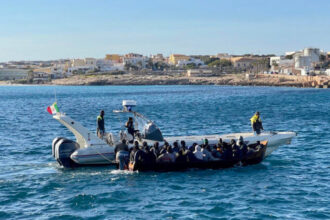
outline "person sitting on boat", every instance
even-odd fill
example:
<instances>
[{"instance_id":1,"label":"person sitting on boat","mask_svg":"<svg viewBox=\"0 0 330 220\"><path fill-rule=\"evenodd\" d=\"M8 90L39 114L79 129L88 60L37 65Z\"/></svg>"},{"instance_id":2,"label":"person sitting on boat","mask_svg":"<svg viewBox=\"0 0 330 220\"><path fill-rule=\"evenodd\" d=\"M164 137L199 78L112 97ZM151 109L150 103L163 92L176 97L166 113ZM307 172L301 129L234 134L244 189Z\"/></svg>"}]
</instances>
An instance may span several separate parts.
<instances>
[{"instance_id":1,"label":"person sitting on boat","mask_svg":"<svg viewBox=\"0 0 330 220\"><path fill-rule=\"evenodd\" d=\"M116 157L116 161L119 165L119 169L122 170L126 169L128 168L129 156L129 151L128 146L125 139L123 139L122 142L116 145L114 150Z\"/></svg>"},{"instance_id":2,"label":"person sitting on boat","mask_svg":"<svg viewBox=\"0 0 330 220\"><path fill-rule=\"evenodd\" d=\"M189 151L194 152L196 147L198 144L197 143L193 143L188 149Z\"/></svg>"},{"instance_id":3,"label":"person sitting on boat","mask_svg":"<svg viewBox=\"0 0 330 220\"><path fill-rule=\"evenodd\" d=\"M225 145L223 149L224 150L222 155L222 159L227 160L232 160L233 158L233 153L232 146L230 145ZM235 142L235 140L232 140L231 143Z\"/></svg>"},{"instance_id":4,"label":"person sitting on boat","mask_svg":"<svg viewBox=\"0 0 330 220\"><path fill-rule=\"evenodd\" d=\"M239 160L240 153L240 149L238 145L237 145L235 140L233 138L231 141L231 146L233 154L233 158L236 160Z\"/></svg>"},{"instance_id":5,"label":"person sitting on boat","mask_svg":"<svg viewBox=\"0 0 330 220\"><path fill-rule=\"evenodd\" d=\"M131 135L132 135L132 136L134 140L134 134L135 132L133 118L131 117L129 117L127 123L126 121L125 127L127 128L127 132Z\"/></svg>"},{"instance_id":6,"label":"person sitting on boat","mask_svg":"<svg viewBox=\"0 0 330 220\"><path fill-rule=\"evenodd\" d=\"M213 156L211 152L211 149L209 145L204 145L202 148L203 158L204 161L213 161L218 159L214 157Z\"/></svg>"},{"instance_id":7,"label":"person sitting on boat","mask_svg":"<svg viewBox=\"0 0 330 220\"><path fill-rule=\"evenodd\" d=\"M258 136L261 132L261 130L263 130L262 122L260 116L260 112L257 111L250 120L251 120L251 125L253 129L253 130Z\"/></svg>"},{"instance_id":8,"label":"person sitting on boat","mask_svg":"<svg viewBox=\"0 0 330 220\"><path fill-rule=\"evenodd\" d=\"M133 148L131 149L130 156L130 161L133 162L134 160L135 154L139 149L139 145L138 141L135 141L134 144Z\"/></svg>"},{"instance_id":9,"label":"person sitting on boat","mask_svg":"<svg viewBox=\"0 0 330 220\"><path fill-rule=\"evenodd\" d=\"M145 159L144 164L148 166L153 166L156 161L156 157L152 151L150 151L149 146L148 147L147 143L143 149L143 151L144 151L146 155L145 154Z\"/></svg>"},{"instance_id":10,"label":"person sitting on boat","mask_svg":"<svg viewBox=\"0 0 330 220\"><path fill-rule=\"evenodd\" d=\"M157 162L166 163L170 163L175 162L175 155L173 158L173 154L171 153L173 153L170 146L168 145L165 152L160 155L157 159Z\"/></svg>"},{"instance_id":11,"label":"person sitting on boat","mask_svg":"<svg viewBox=\"0 0 330 220\"><path fill-rule=\"evenodd\" d=\"M246 144L245 144L242 136L240 136L238 142L238 144L237 144L240 150L240 160L244 160L247 154L248 150L248 148Z\"/></svg>"},{"instance_id":12,"label":"person sitting on boat","mask_svg":"<svg viewBox=\"0 0 330 220\"><path fill-rule=\"evenodd\" d=\"M203 159L203 153L201 152L201 148L198 144L195 148L195 151L193 153L196 159L202 161Z\"/></svg>"},{"instance_id":13,"label":"person sitting on boat","mask_svg":"<svg viewBox=\"0 0 330 220\"><path fill-rule=\"evenodd\" d=\"M187 150L186 149L186 144L184 140L183 139L180 143L181 145L181 149Z\"/></svg>"},{"instance_id":14,"label":"person sitting on boat","mask_svg":"<svg viewBox=\"0 0 330 220\"><path fill-rule=\"evenodd\" d=\"M149 147L146 141L145 140L142 144L142 150L145 151L148 149L149 149Z\"/></svg>"},{"instance_id":15,"label":"person sitting on boat","mask_svg":"<svg viewBox=\"0 0 330 220\"><path fill-rule=\"evenodd\" d=\"M168 142L165 141L165 142L161 149L160 150L159 155L166 153L167 150L169 146L170 146Z\"/></svg>"},{"instance_id":16,"label":"person sitting on boat","mask_svg":"<svg viewBox=\"0 0 330 220\"><path fill-rule=\"evenodd\" d=\"M222 149L218 147L218 144L216 145L212 148L211 149L212 156L215 158L222 158L223 149L222 151Z\"/></svg>"},{"instance_id":17,"label":"person sitting on boat","mask_svg":"<svg viewBox=\"0 0 330 220\"><path fill-rule=\"evenodd\" d=\"M159 142L155 142L152 148L150 149L156 157L156 159L159 155L159 150L160 152L159 147Z\"/></svg>"},{"instance_id":18,"label":"person sitting on boat","mask_svg":"<svg viewBox=\"0 0 330 220\"><path fill-rule=\"evenodd\" d=\"M173 142L173 148L172 149L174 153L178 153L179 149L178 142L174 141L176 142Z\"/></svg>"},{"instance_id":19,"label":"person sitting on boat","mask_svg":"<svg viewBox=\"0 0 330 220\"><path fill-rule=\"evenodd\" d=\"M105 113L103 109L102 111L101 109L100 114L97 118L97 135L99 138L103 138L103 137L105 133L105 128L104 117Z\"/></svg>"},{"instance_id":20,"label":"person sitting on boat","mask_svg":"<svg viewBox=\"0 0 330 220\"><path fill-rule=\"evenodd\" d=\"M184 154L184 150L182 149L180 149L176 155L175 162L178 163L186 163L187 161L187 156L188 155Z\"/></svg>"},{"instance_id":21,"label":"person sitting on boat","mask_svg":"<svg viewBox=\"0 0 330 220\"><path fill-rule=\"evenodd\" d=\"M168 153L171 159L171 162L175 162L176 156L176 154L173 150L171 146L169 146L167 150Z\"/></svg>"}]
</instances>

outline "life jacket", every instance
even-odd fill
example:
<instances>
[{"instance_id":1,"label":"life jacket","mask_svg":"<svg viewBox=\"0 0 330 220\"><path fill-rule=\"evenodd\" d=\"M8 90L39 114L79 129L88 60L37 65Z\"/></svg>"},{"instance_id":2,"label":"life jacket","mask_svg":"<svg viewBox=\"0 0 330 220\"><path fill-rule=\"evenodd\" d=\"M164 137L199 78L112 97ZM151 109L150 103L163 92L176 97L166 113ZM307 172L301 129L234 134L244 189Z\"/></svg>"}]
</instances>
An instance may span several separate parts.
<instances>
[{"instance_id":1,"label":"life jacket","mask_svg":"<svg viewBox=\"0 0 330 220\"><path fill-rule=\"evenodd\" d=\"M251 120L251 124L253 124L257 122L260 122L261 124L261 120L259 116L255 114L256 115L252 115L254 116L250 118L252 119L249 120Z\"/></svg>"},{"instance_id":2,"label":"life jacket","mask_svg":"<svg viewBox=\"0 0 330 220\"><path fill-rule=\"evenodd\" d=\"M99 115L97 118L97 123L99 131L100 130L105 130L104 125L104 117L103 117Z\"/></svg>"}]
</instances>

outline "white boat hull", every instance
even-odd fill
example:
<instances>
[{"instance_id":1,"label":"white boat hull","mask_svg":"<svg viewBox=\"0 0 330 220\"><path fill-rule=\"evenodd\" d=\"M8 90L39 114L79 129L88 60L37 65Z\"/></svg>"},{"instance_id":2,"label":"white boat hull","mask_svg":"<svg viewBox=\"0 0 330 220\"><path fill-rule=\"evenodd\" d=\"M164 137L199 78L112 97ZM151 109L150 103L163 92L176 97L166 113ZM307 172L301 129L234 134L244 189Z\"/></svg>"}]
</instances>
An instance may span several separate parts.
<instances>
[{"instance_id":1,"label":"white boat hull","mask_svg":"<svg viewBox=\"0 0 330 220\"><path fill-rule=\"evenodd\" d=\"M247 143L254 143L258 141L268 141L267 149L265 157L269 156L272 152L282 145L290 144L291 140L296 136L296 132L264 132L259 135L255 135L252 133L237 133L221 135L213 135L191 136L180 136L166 137L165 140L171 144L176 141L184 140L187 146L191 146L193 143L202 144L205 138L208 139L209 144L214 144L218 143L219 139L222 138L224 142L230 142L231 139L238 140L241 135ZM114 148L107 145L103 145L101 146L94 146L86 148L79 149L74 152L71 156L72 160L79 164L86 165L115 164L115 159ZM146 140L142 140L142 142L145 141L151 146L155 141Z\"/></svg>"}]
</instances>

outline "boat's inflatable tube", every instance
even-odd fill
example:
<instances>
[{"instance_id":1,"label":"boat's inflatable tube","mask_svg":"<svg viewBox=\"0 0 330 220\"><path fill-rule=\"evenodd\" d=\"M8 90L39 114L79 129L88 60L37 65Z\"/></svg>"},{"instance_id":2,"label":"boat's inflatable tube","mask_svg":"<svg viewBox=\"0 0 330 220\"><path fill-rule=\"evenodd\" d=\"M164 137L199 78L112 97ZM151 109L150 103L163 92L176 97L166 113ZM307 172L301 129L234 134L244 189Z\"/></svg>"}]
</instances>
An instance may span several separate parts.
<instances>
[{"instance_id":1,"label":"boat's inflatable tube","mask_svg":"<svg viewBox=\"0 0 330 220\"><path fill-rule=\"evenodd\" d=\"M264 158L267 147L267 143L260 148L254 152L250 152L242 158L240 160L239 158L223 159L211 161L204 161L184 162L166 163L162 162L162 163L157 162L144 164L137 161L129 164L129 171L158 171L162 172L173 171L180 171L189 169L193 168L200 169L218 169L229 168L234 166L238 164L245 166L260 163Z\"/></svg>"},{"instance_id":2,"label":"boat's inflatable tube","mask_svg":"<svg viewBox=\"0 0 330 220\"><path fill-rule=\"evenodd\" d=\"M77 166L78 164L75 163L70 157L71 154L78 149L79 149L79 145L77 142L64 138L55 138L53 141L53 145L52 147L53 151L53 155L54 157L58 162L61 165L68 168Z\"/></svg>"}]
</instances>

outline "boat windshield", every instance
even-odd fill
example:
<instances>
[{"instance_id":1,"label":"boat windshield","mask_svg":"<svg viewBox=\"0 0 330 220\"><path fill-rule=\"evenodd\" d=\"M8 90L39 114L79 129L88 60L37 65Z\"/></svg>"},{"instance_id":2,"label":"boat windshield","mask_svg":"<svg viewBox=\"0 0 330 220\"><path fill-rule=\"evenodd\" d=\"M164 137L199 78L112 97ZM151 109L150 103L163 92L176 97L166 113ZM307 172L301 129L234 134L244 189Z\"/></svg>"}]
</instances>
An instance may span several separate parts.
<instances>
[{"instance_id":1,"label":"boat windshield","mask_svg":"<svg viewBox=\"0 0 330 220\"><path fill-rule=\"evenodd\" d=\"M163 135L157 125L152 121L141 114L136 112L132 112L134 115L138 126L138 130L139 130L143 139L146 139L156 141L164 141Z\"/></svg>"},{"instance_id":2,"label":"boat windshield","mask_svg":"<svg viewBox=\"0 0 330 220\"><path fill-rule=\"evenodd\" d=\"M130 113L134 115L135 128L137 131L138 129L140 133L142 138L145 139L153 141L160 141L160 142L164 141L163 135L157 125L152 121L143 115L137 112L133 111L129 111L123 110L125 111L113 111L116 113Z\"/></svg>"}]
</instances>

